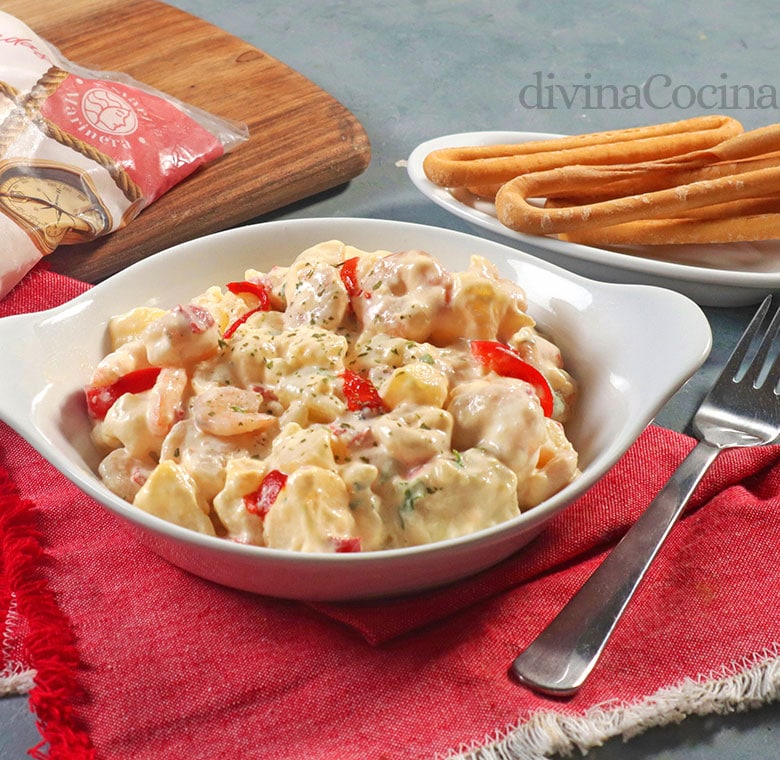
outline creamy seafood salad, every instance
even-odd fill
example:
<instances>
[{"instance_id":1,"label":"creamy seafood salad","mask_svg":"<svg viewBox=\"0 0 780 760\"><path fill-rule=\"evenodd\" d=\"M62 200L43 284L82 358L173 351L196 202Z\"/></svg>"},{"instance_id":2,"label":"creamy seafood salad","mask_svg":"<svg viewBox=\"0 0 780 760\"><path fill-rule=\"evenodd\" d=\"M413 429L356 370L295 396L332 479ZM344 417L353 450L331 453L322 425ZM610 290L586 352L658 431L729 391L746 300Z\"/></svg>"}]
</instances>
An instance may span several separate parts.
<instances>
[{"instance_id":1,"label":"creamy seafood salad","mask_svg":"<svg viewBox=\"0 0 780 760\"><path fill-rule=\"evenodd\" d=\"M491 262L474 255L466 271L448 272L433 256L421 251L365 251L332 240L303 251L291 265L244 272L243 279L222 284L168 310L139 306L109 322L110 352L97 365L85 390L94 441L103 453L98 474L109 489L142 510L195 531L253 545L308 552L370 551L424 544L468 534L512 518L554 494L578 475L577 455L563 429L576 397L576 384L564 368L559 349L538 331L527 311L524 289L500 276Z\"/></svg>"}]
</instances>

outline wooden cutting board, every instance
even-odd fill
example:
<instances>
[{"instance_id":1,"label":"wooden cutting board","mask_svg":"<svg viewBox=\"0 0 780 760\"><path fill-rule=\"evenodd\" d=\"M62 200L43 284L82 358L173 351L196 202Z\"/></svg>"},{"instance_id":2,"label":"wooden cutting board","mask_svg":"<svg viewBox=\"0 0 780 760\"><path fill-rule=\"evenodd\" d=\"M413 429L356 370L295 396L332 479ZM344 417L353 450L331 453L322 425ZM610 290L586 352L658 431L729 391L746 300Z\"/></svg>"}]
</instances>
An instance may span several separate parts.
<instances>
[{"instance_id":1,"label":"wooden cutting board","mask_svg":"<svg viewBox=\"0 0 780 760\"><path fill-rule=\"evenodd\" d=\"M152 204L125 228L91 243L60 247L47 258L52 269L94 283L132 263L171 245L236 225L349 181L364 170L370 161L370 144L361 124L341 103L296 71L251 45L192 15L155 0L4 0L2 10L20 19L74 62L89 69L119 71L184 101L228 119L248 124L250 140L180 183Z\"/></svg>"}]
</instances>

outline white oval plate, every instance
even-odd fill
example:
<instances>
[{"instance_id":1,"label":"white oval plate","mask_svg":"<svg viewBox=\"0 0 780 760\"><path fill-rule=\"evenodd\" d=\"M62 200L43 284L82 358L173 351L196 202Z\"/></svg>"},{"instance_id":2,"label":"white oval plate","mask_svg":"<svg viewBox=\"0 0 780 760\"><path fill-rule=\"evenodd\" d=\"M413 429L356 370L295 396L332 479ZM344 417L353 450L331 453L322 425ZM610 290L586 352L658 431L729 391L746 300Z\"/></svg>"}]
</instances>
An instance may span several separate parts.
<instances>
[{"instance_id":1,"label":"white oval plate","mask_svg":"<svg viewBox=\"0 0 780 760\"><path fill-rule=\"evenodd\" d=\"M605 249L576 244L550 237L534 236L516 232L502 225L497 218L494 204L464 191L456 197L448 190L434 184L425 176L422 166L427 153L444 148L473 145L511 144L560 137L556 134L525 132L488 131L453 134L426 141L413 150L408 161L408 174L415 186L429 199L493 239L515 245L585 276L612 282L640 283L669 287L687 295L701 305L733 306L757 303L768 293L780 289L780 240L736 244L643 246L639 243L631 248Z\"/></svg>"},{"instance_id":2,"label":"white oval plate","mask_svg":"<svg viewBox=\"0 0 780 760\"><path fill-rule=\"evenodd\" d=\"M11 425L68 478L134 529L138 538L165 559L197 575L231 587L281 597L315 600L353 599L405 593L440 585L480 571L513 553L539 533L547 522L600 478L626 450L669 397L703 362L712 346L709 325L701 310L686 297L663 289L592 282L506 246L456 231L395 221L333 218L280 221L240 228L191 241L145 259L58 308L37 314L13 316L0 320L0 344L15 346L14 361L0 374L0 418ZM364 249L402 250L416 247L434 254L448 269L464 268L473 253L494 260L503 276L521 283L527 291L530 312L561 347L568 366L581 384L581 397L568 431L581 456L582 477L554 497L513 520L469 536L425 546L361 554L306 554L248 546L192 532L140 511L108 491L94 474L99 458L92 445L82 390L95 364L105 352L108 318L140 304L169 308L217 284L241 277L248 267L266 270L274 264L287 264L306 247L335 238Z\"/></svg>"}]
</instances>

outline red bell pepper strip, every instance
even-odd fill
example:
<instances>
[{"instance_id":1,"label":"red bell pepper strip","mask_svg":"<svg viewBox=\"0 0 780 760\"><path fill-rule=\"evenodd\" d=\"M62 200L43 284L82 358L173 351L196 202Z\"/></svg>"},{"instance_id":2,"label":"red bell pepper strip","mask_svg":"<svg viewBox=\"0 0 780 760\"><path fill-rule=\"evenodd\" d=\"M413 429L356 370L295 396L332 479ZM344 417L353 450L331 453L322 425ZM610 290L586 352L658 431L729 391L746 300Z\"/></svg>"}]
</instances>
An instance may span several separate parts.
<instances>
[{"instance_id":1,"label":"red bell pepper strip","mask_svg":"<svg viewBox=\"0 0 780 760\"><path fill-rule=\"evenodd\" d=\"M246 293L253 295L258 298L260 306L268 310L270 307L270 295L267 286L254 282L245 280L230 282L226 286L231 293L238 294Z\"/></svg>"},{"instance_id":2,"label":"red bell pepper strip","mask_svg":"<svg viewBox=\"0 0 780 760\"><path fill-rule=\"evenodd\" d=\"M160 367L150 367L134 370L121 377L112 384L105 386L88 385L85 390L88 412L93 419L103 420L111 407L124 393L140 393L153 387L160 372Z\"/></svg>"},{"instance_id":3,"label":"red bell pepper strip","mask_svg":"<svg viewBox=\"0 0 780 760\"><path fill-rule=\"evenodd\" d=\"M253 314L266 310L259 306L250 310L230 324L223 334L223 338L226 340L232 336L240 325L244 324Z\"/></svg>"},{"instance_id":4,"label":"red bell pepper strip","mask_svg":"<svg viewBox=\"0 0 780 760\"><path fill-rule=\"evenodd\" d=\"M346 370L340 374L344 387L344 393L347 404L347 408L351 411L359 411L365 409L382 413L387 412L388 408L371 381L351 370Z\"/></svg>"},{"instance_id":5,"label":"red bell pepper strip","mask_svg":"<svg viewBox=\"0 0 780 760\"><path fill-rule=\"evenodd\" d=\"M495 372L500 375L519 379L532 385L539 399L545 417L551 417L553 412L554 398L552 390L544 375L536 368L522 359L518 353L505 344L496 341L480 340L473 340L470 345L472 355L486 368Z\"/></svg>"},{"instance_id":6,"label":"red bell pepper strip","mask_svg":"<svg viewBox=\"0 0 780 760\"><path fill-rule=\"evenodd\" d=\"M258 306L250 310L230 324L223 334L223 339L228 339L234 334L238 327L244 323L254 314L261 311L268 311L271 305L270 296L267 286L249 281L237 281L226 284L229 291L235 294L247 293L256 296L259 301Z\"/></svg>"},{"instance_id":7,"label":"red bell pepper strip","mask_svg":"<svg viewBox=\"0 0 780 760\"><path fill-rule=\"evenodd\" d=\"M361 540L359 537L339 537L333 539L336 553L356 553L362 551Z\"/></svg>"},{"instance_id":8,"label":"red bell pepper strip","mask_svg":"<svg viewBox=\"0 0 780 760\"><path fill-rule=\"evenodd\" d=\"M357 265L359 261L359 257L354 257L344 261L340 268L340 276L349 296L351 297L360 295L362 291L358 283L357 276Z\"/></svg>"},{"instance_id":9,"label":"red bell pepper strip","mask_svg":"<svg viewBox=\"0 0 780 760\"><path fill-rule=\"evenodd\" d=\"M260 517L264 518L276 500L279 494L286 483L288 475L278 470L271 470L263 478L260 485L257 490L244 496L243 501L247 511Z\"/></svg>"}]
</instances>

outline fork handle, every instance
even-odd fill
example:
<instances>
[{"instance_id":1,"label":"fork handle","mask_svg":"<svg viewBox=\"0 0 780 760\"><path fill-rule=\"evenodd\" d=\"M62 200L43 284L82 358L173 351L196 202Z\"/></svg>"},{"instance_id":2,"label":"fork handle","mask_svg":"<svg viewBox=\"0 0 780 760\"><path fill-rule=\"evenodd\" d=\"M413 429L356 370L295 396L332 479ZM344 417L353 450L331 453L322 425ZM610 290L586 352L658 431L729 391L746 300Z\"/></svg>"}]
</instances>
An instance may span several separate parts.
<instances>
[{"instance_id":1,"label":"fork handle","mask_svg":"<svg viewBox=\"0 0 780 760\"><path fill-rule=\"evenodd\" d=\"M636 522L558 615L514 661L512 671L521 682L538 691L555 696L567 696L576 693L592 670L631 598L699 482L721 449L700 441L682 462L666 484Z\"/></svg>"}]
</instances>

